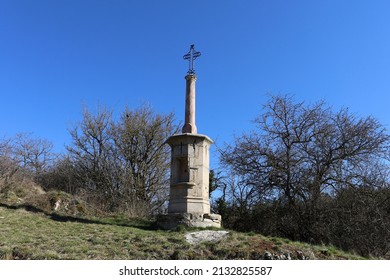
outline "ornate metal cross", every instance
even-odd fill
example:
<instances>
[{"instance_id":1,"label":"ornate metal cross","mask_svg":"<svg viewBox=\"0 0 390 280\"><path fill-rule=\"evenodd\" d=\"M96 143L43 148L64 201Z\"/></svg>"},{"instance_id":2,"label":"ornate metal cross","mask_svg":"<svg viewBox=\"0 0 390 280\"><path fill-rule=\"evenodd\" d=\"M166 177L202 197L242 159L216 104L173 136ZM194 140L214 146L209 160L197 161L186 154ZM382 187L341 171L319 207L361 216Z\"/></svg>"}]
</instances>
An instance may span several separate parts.
<instances>
[{"instance_id":1,"label":"ornate metal cross","mask_svg":"<svg viewBox=\"0 0 390 280\"><path fill-rule=\"evenodd\" d=\"M193 43L190 47L190 51L185 55L184 54L183 59L188 60L189 60L189 71L186 73L191 74L195 74L194 67L194 60L201 55L201 53L197 51L194 50L195 46Z\"/></svg>"}]
</instances>

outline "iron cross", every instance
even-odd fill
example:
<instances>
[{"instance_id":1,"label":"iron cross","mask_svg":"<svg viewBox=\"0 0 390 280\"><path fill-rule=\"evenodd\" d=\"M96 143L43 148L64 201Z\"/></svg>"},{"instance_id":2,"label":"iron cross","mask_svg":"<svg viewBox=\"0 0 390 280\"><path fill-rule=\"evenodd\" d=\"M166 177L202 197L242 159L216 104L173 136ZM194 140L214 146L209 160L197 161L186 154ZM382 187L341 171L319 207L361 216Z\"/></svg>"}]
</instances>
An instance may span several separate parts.
<instances>
[{"instance_id":1,"label":"iron cross","mask_svg":"<svg viewBox=\"0 0 390 280\"><path fill-rule=\"evenodd\" d=\"M194 60L201 55L201 53L197 51L194 50L195 46L193 43L190 47L190 51L185 55L184 54L183 59L188 60L189 60L189 71L186 73L191 74L195 74L194 67Z\"/></svg>"}]
</instances>

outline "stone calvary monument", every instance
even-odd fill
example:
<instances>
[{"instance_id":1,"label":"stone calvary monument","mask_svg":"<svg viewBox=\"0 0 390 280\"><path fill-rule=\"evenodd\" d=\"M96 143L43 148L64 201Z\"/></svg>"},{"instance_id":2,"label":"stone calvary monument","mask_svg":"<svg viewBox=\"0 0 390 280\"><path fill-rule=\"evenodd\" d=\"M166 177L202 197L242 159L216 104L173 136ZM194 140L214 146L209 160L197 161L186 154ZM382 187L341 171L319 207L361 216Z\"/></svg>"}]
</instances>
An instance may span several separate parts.
<instances>
[{"instance_id":1,"label":"stone calvary monument","mask_svg":"<svg viewBox=\"0 0 390 280\"><path fill-rule=\"evenodd\" d=\"M195 83L197 79L194 69L194 60L202 54L196 51L194 45L191 45L190 50L183 58L189 61L189 70L186 76L185 121L181 134L175 134L168 138L165 142L171 146L171 164L170 195L167 214L159 215L157 219L158 225L164 229L171 229L181 225L189 227L221 227L221 216L219 215L210 213L209 186L209 148L213 141L205 135L198 134L195 122Z\"/></svg>"}]
</instances>

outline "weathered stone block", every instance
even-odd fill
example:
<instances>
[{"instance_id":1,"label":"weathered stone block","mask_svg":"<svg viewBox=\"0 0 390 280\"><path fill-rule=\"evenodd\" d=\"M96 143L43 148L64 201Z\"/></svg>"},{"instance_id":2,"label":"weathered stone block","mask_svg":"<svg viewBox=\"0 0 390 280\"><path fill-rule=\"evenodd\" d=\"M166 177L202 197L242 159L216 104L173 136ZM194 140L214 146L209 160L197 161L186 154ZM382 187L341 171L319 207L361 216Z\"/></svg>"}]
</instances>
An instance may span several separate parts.
<instances>
[{"instance_id":1,"label":"weathered stone block","mask_svg":"<svg viewBox=\"0 0 390 280\"><path fill-rule=\"evenodd\" d=\"M213 142L208 136L197 134L185 133L171 136L166 142L171 146L171 178L170 197L168 209L168 213L210 213L209 192L209 147Z\"/></svg>"},{"instance_id":2,"label":"weathered stone block","mask_svg":"<svg viewBox=\"0 0 390 280\"><path fill-rule=\"evenodd\" d=\"M187 227L201 227L203 228L208 227L212 227L221 228L221 216L216 214L191 213L169 213L167 214L162 214L157 217L157 223L158 227L166 230L170 230L175 228L180 225Z\"/></svg>"}]
</instances>

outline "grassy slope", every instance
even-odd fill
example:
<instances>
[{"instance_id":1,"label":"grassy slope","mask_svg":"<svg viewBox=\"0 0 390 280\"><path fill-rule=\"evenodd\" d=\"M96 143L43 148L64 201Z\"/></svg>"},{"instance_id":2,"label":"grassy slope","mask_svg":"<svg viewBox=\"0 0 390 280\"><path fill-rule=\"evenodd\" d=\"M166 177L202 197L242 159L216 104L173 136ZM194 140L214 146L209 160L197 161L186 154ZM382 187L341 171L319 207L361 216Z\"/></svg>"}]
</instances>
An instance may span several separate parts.
<instances>
[{"instance_id":1,"label":"grassy slope","mask_svg":"<svg viewBox=\"0 0 390 280\"><path fill-rule=\"evenodd\" d=\"M185 241L184 232L165 231L155 230L151 223L136 221L127 221L123 219L94 218L90 219L70 217L44 213L35 208L8 206L0 203L0 259L260 259L266 250L272 253L291 252L294 258L298 249L311 259L359 259L360 257L342 252L330 247L324 247L292 242L288 240L276 238L268 238L257 234L232 232L227 240L215 244L209 243L204 243L197 245L190 245Z\"/></svg>"}]
</instances>

